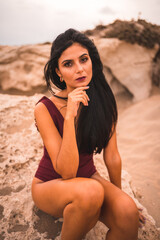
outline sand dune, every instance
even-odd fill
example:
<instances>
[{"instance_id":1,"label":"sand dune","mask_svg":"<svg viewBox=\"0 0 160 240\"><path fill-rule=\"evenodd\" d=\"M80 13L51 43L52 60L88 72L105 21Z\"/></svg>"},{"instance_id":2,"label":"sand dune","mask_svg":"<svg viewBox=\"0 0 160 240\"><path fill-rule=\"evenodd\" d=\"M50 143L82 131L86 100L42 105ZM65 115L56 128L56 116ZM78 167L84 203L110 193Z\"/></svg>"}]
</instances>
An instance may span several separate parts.
<instances>
[{"instance_id":1,"label":"sand dune","mask_svg":"<svg viewBox=\"0 0 160 240\"><path fill-rule=\"evenodd\" d=\"M123 162L123 168L127 170L131 175L133 180L132 183L136 188L136 195L142 204L148 209L149 213L153 216L156 221L156 225L160 227L160 165L160 95L158 94L153 96L128 108L120 113L117 132L118 132L118 143L119 149Z\"/></svg>"}]
</instances>

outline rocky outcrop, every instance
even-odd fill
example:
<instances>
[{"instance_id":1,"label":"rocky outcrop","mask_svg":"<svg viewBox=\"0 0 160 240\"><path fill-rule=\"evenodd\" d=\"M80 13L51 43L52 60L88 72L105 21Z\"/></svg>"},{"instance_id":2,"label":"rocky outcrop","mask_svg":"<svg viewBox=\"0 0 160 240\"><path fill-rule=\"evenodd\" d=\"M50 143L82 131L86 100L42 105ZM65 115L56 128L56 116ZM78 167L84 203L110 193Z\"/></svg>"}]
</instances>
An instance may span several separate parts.
<instances>
[{"instance_id":1,"label":"rocky outcrop","mask_svg":"<svg viewBox=\"0 0 160 240\"><path fill-rule=\"evenodd\" d=\"M150 95L150 91L154 82L158 87L160 83L159 78L159 65L160 39L160 26L153 24L149 23L142 19L138 19L137 21L133 19L130 21L126 21L116 20L112 23L107 25L97 25L94 29L90 30L86 30L84 33L88 35L92 39L97 38L101 46L97 42L97 46L99 50L105 65L105 74L111 85L115 93L119 93L127 89L128 89L133 96L136 101L143 99Z\"/></svg>"},{"instance_id":2,"label":"rocky outcrop","mask_svg":"<svg viewBox=\"0 0 160 240\"><path fill-rule=\"evenodd\" d=\"M160 47L154 58L152 64L152 79L155 85L157 85L160 89Z\"/></svg>"},{"instance_id":3,"label":"rocky outcrop","mask_svg":"<svg viewBox=\"0 0 160 240\"><path fill-rule=\"evenodd\" d=\"M43 70L46 63L49 57L50 48L50 44L38 44L36 45L28 45L17 47L18 46L13 47L9 46L0 46L0 88L2 92L11 92L16 93L27 94L31 95L34 92L42 92L46 90L46 86L45 84Z\"/></svg>"},{"instance_id":4,"label":"rocky outcrop","mask_svg":"<svg viewBox=\"0 0 160 240\"><path fill-rule=\"evenodd\" d=\"M94 36L104 38L116 38L120 40L124 40L126 42L133 44L137 44L144 47L149 49L153 48L157 43L160 47L160 26L155 24L150 23L142 19L135 20L133 19L130 21L123 21L118 19L113 22L113 23L106 25L97 25L94 29L90 30L85 30L87 31L83 32L89 36Z\"/></svg>"},{"instance_id":5,"label":"rocky outcrop","mask_svg":"<svg viewBox=\"0 0 160 240\"><path fill-rule=\"evenodd\" d=\"M41 138L35 127L33 113L34 105L41 96L42 95L36 95L31 97L21 96L7 95L0 94L0 110L1 126L0 132L1 138L0 142L1 146L0 163L0 176L1 180L0 185L0 224L1 228L0 233L0 239L5 240L15 239L19 240L23 239L27 240L30 239L34 240L41 239L53 239L60 234L62 219L56 219L42 212L35 207L31 197L31 182L35 172L43 151ZM147 222L145 227L139 230L139 240L158 240L160 235L155 226L155 223L152 217L148 215L147 210L135 199L133 191L131 187L131 179L127 172L123 172L122 181L123 179L123 190L126 192L136 201L137 205L142 207L144 215L147 217ZM98 223L87 235L85 239L88 240L103 240L107 229L103 224ZM104 177L107 178L107 172L103 162L101 155L96 155L95 162L97 168Z\"/></svg>"},{"instance_id":6,"label":"rocky outcrop","mask_svg":"<svg viewBox=\"0 0 160 240\"><path fill-rule=\"evenodd\" d=\"M105 26L100 25L95 28L96 29L84 31L91 39L93 39L99 51L104 67L104 72L108 81L110 84L115 94L118 94L125 91L129 91L134 98L135 102L148 97L152 89L153 84L159 85L159 49L160 43L159 39L160 35L160 27L156 25L151 24L139 19L138 21L120 21L118 20L111 24ZM46 63L49 57L51 45L50 43L43 43L45 44L30 45L13 47L9 46L0 46L0 92L6 93L31 95L38 92L43 92L46 90L43 70Z\"/></svg>"},{"instance_id":7,"label":"rocky outcrop","mask_svg":"<svg viewBox=\"0 0 160 240\"><path fill-rule=\"evenodd\" d=\"M158 45L151 49L145 48L137 44L126 43L125 41L121 41L117 39L101 38L94 38L95 44L97 45L105 70L109 68L111 72L109 73L105 71L106 76L109 80L110 84L113 89L113 91L117 93L116 89L120 91L124 89L124 87L128 89L130 93L134 96L134 101L138 101L148 97L150 94L152 87L152 81L151 77L152 67L152 61L155 55L158 50ZM120 85L121 82L121 88L116 85ZM123 89L122 88L123 85Z\"/></svg>"}]
</instances>

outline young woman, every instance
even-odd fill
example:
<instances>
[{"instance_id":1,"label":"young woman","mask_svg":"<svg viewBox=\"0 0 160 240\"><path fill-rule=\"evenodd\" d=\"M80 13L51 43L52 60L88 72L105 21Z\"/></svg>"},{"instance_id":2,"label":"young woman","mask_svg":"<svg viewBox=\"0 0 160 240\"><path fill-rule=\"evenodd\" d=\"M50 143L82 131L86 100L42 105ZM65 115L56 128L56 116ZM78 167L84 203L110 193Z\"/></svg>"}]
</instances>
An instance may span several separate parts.
<instances>
[{"instance_id":1,"label":"young woman","mask_svg":"<svg viewBox=\"0 0 160 240\"><path fill-rule=\"evenodd\" d=\"M37 207L43 211L56 217L64 217L61 235L62 240L81 240L89 230L92 229L98 220L102 221L109 229L106 235L106 240L136 240L138 233L139 214L136 206L132 199L125 193L121 189L121 160L118 152L116 140L116 133L117 111L115 99L102 71L102 64L96 48L93 42L83 34L73 29L70 29L59 35L52 44L50 59L45 67L45 77L48 88L52 91L52 83L61 90L55 95L53 92L51 98L43 97L37 104L35 110L35 116L37 127L43 140L44 146L44 153L32 183L32 193L33 199ZM94 165L93 160L93 153L99 153L103 150L104 161L108 170L110 182L101 177Z\"/></svg>"}]
</instances>

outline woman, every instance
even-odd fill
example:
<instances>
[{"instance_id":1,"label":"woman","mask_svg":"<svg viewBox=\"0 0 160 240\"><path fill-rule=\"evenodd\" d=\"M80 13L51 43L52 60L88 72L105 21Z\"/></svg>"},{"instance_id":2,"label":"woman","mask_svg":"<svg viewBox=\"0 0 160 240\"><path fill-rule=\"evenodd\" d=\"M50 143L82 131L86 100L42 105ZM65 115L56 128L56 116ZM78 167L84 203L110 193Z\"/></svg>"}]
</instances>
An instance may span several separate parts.
<instances>
[{"instance_id":1,"label":"woman","mask_svg":"<svg viewBox=\"0 0 160 240\"><path fill-rule=\"evenodd\" d=\"M116 103L112 92L105 79L102 69L102 64L96 48L93 42L83 34L73 29L70 29L59 35L52 44L50 59L45 67L45 77L48 88L52 91L51 85L53 84L62 90L55 95L54 93L50 98L43 97L38 103L35 108L35 116L37 127L41 135L44 145L44 153L32 183L32 193L33 199L37 207L43 211L56 217L63 217L64 220L61 235L62 240L81 240L89 230L92 229L98 220L104 223L109 229L106 236L106 240L136 240L138 233L139 214L136 206L132 199L121 190L121 160L118 152L116 140L116 130L117 114ZM93 153L99 153L103 150L104 161L108 170L110 182L102 178L95 168L93 161Z\"/></svg>"}]
</instances>

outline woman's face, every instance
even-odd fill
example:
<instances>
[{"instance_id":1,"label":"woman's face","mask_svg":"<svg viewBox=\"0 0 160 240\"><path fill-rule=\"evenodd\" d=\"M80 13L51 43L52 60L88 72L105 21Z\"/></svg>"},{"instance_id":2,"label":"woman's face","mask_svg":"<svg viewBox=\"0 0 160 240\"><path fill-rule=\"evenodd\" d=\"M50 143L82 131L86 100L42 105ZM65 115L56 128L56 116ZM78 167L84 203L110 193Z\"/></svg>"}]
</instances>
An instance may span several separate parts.
<instances>
[{"instance_id":1,"label":"woman's face","mask_svg":"<svg viewBox=\"0 0 160 240\"><path fill-rule=\"evenodd\" d=\"M73 90L78 87L82 87L88 85L92 78L92 63L89 55L88 50L78 43L73 43L73 45L72 45L65 50L63 52L60 57L58 61L58 65L59 69L56 69L56 72L60 78L61 76L65 82L67 87L67 91L69 92Z\"/></svg>"}]
</instances>

